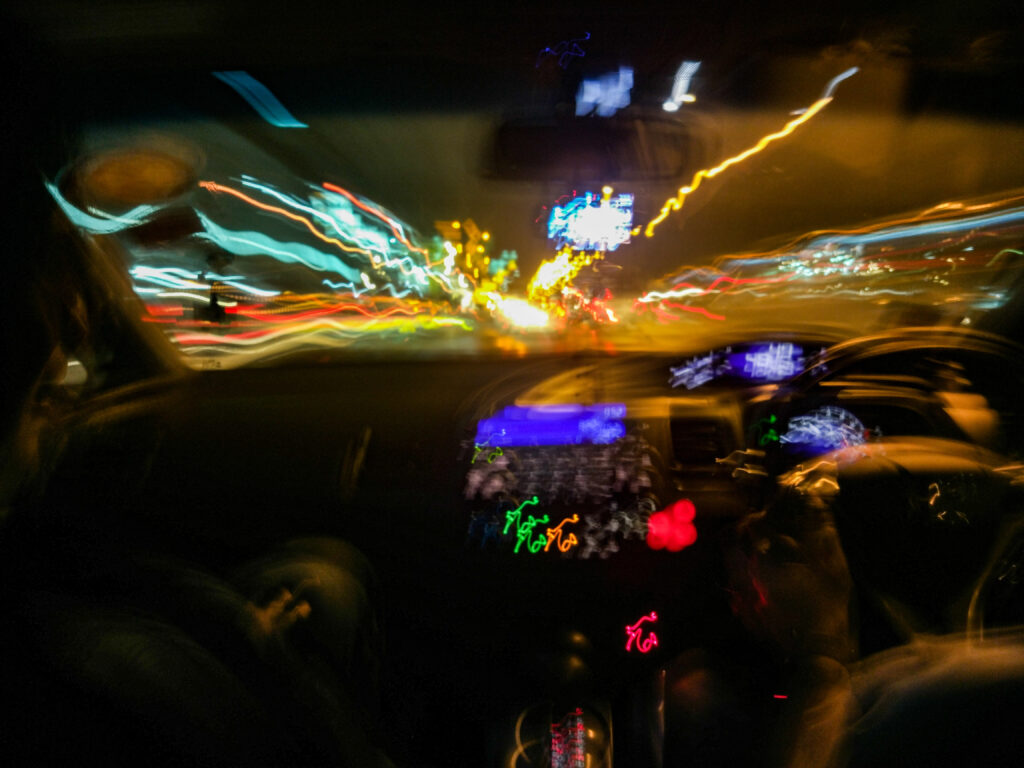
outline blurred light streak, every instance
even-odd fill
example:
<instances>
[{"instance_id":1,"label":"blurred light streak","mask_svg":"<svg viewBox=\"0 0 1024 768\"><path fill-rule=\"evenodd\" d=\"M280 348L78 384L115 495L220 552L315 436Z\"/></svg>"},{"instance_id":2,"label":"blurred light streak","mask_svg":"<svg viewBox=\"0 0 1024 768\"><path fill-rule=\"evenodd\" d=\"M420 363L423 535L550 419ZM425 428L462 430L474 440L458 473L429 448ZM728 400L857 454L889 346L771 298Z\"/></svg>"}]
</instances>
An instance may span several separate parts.
<instances>
[{"instance_id":1,"label":"blurred light streak","mask_svg":"<svg viewBox=\"0 0 1024 768\"><path fill-rule=\"evenodd\" d=\"M364 286L361 291L354 282L345 283L339 282L334 282L328 279L324 279L321 283L336 291L342 288L348 288L350 293L356 298L370 291ZM407 296L412 292L410 288L398 293L392 283L387 283L382 290L388 290L394 298L403 298Z\"/></svg>"},{"instance_id":2,"label":"blurred light streak","mask_svg":"<svg viewBox=\"0 0 1024 768\"><path fill-rule=\"evenodd\" d=\"M273 323L286 323L311 319L346 312L351 312L368 317L383 318L398 314L409 316L414 316L418 314L415 310L405 307L393 307L383 311L375 312L360 304L348 303L288 314L279 314L275 312L249 309L236 311L236 315Z\"/></svg>"},{"instance_id":3,"label":"blurred light streak","mask_svg":"<svg viewBox=\"0 0 1024 768\"><path fill-rule=\"evenodd\" d=\"M324 242L338 247L347 253L356 253L371 258L370 252L362 248L352 247L337 239L326 236L315 227L308 219L279 207L266 204L252 198L233 188L210 181L200 181L198 186L213 193L225 193L233 196L259 209L269 212L278 214L303 225L316 237Z\"/></svg>"},{"instance_id":4,"label":"blurred light streak","mask_svg":"<svg viewBox=\"0 0 1024 768\"><path fill-rule=\"evenodd\" d=\"M113 234L143 223L148 216L155 212L156 208L150 205L139 206L126 213L116 217L105 213L102 217L89 214L70 203L53 183L45 181L44 186L54 200L72 224L93 234Z\"/></svg>"},{"instance_id":5,"label":"blurred light streak","mask_svg":"<svg viewBox=\"0 0 1024 768\"><path fill-rule=\"evenodd\" d=\"M206 231L198 234L200 238L211 240L227 251L236 255L268 255L286 263L297 263L315 270L333 272L347 278L348 282L321 281L331 288L350 287L357 295L371 289L361 291L354 287L357 279L362 280L360 271L337 256L319 250L303 243L278 241L260 232L252 231L235 231L219 226L202 213L196 212ZM407 258L389 261L388 266L397 264L404 274L419 277L421 268ZM430 272L425 274L440 284L447 290L451 290L451 280L445 276ZM393 295L406 295L410 289L401 294L388 282L380 290L389 290ZM406 271L404 261L414 265Z\"/></svg>"},{"instance_id":6,"label":"blurred light streak","mask_svg":"<svg viewBox=\"0 0 1024 768\"><path fill-rule=\"evenodd\" d=\"M136 207L127 212L117 215L106 212L92 206L88 206L88 213L94 216L100 217L106 220L121 223L129 227L135 226L142 223L149 217L161 209L157 206L148 204L144 204Z\"/></svg>"},{"instance_id":7,"label":"blurred light streak","mask_svg":"<svg viewBox=\"0 0 1024 768\"><path fill-rule=\"evenodd\" d=\"M169 292L161 292L156 295L160 298L189 298L199 302L205 303L209 301L209 296L186 292L175 291ZM227 309L237 306L237 302L227 301L219 298L219 306Z\"/></svg>"},{"instance_id":8,"label":"blurred light streak","mask_svg":"<svg viewBox=\"0 0 1024 768\"><path fill-rule=\"evenodd\" d=\"M565 69L572 57L585 57L585 52L579 44L588 41L591 36L589 32L585 32L585 36L581 38L572 38L558 43L554 48L546 47L539 52L535 68L539 68L542 61L545 57L549 55L557 57L559 66Z\"/></svg>"},{"instance_id":9,"label":"blurred light streak","mask_svg":"<svg viewBox=\"0 0 1024 768\"><path fill-rule=\"evenodd\" d=\"M408 256L394 258L390 257L390 247L381 239L384 235L373 230L364 230L361 235L345 230L335 216L315 209L247 176L243 176L242 184L271 196L291 207L305 212L328 225L341 236L358 243L353 247L348 247L316 230L308 220L275 207L261 204L238 191L226 186L218 185L210 191L228 192L247 202L270 212L279 213L303 224L320 239L331 244L338 245L345 251L366 256L374 266L398 267L405 276L411 276L424 286L428 284L428 276L450 291L451 283L447 278L425 270ZM332 192L336 191L364 211L385 222L400 242L410 251L427 255L426 249L413 246L406 236L400 224L379 210L360 201L352 194L328 182L326 186ZM301 244L289 244L294 248L302 248L307 255L316 254L315 250ZM260 239L265 237L254 233L245 233ZM427 268L435 265L425 258ZM377 242L364 243L365 237ZM214 182L199 182L201 186ZM206 217L202 217L205 223L209 221Z\"/></svg>"},{"instance_id":10,"label":"blurred light streak","mask_svg":"<svg viewBox=\"0 0 1024 768\"><path fill-rule=\"evenodd\" d=\"M306 205L272 188L245 177L242 181L243 185L259 190L279 200L289 206L307 213L329 225L338 235L355 241L360 247L364 247L371 256L371 260L374 251L368 245L357 238L351 233L343 229L337 219L330 215ZM388 258L388 249L381 244L377 242L377 250L382 258Z\"/></svg>"},{"instance_id":11,"label":"blurred light streak","mask_svg":"<svg viewBox=\"0 0 1024 768\"><path fill-rule=\"evenodd\" d=\"M630 240L633 217L633 195L621 193L612 199L610 187L605 187L600 197L590 191L563 204L554 206L549 217L548 228L548 238L556 241L558 248L568 245L578 251L613 251Z\"/></svg>"},{"instance_id":12,"label":"blurred light streak","mask_svg":"<svg viewBox=\"0 0 1024 768\"><path fill-rule=\"evenodd\" d=\"M509 529L513 524L514 520L517 526L521 520L523 508L527 506L535 506L539 504L539 500L537 496L533 496L532 498L522 502L514 509L506 512L506 524L502 535L507 535Z\"/></svg>"},{"instance_id":13,"label":"blurred light streak","mask_svg":"<svg viewBox=\"0 0 1024 768\"><path fill-rule=\"evenodd\" d=\"M323 252L302 243L282 242L256 231L234 231L220 226L201 213L197 212L206 232L198 233L197 237L214 242L230 253L242 256L257 255L269 255L285 263L297 263L317 271L327 271L336 273L354 280L358 275L358 271L335 255Z\"/></svg>"},{"instance_id":14,"label":"blurred light streak","mask_svg":"<svg viewBox=\"0 0 1024 768\"><path fill-rule=\"evenodd\" d=\"M652 611L649 615L642 617L632 625L626 625L627 640L625 646L626 651L632 650L635 640L637 650L642 653L646 653L654 647L658 646L658 640L656 635L652 630L647 638L640 639L644 629L641 625L645 622L655 622L658 618L657 613Z\"/></svg>"},{"instance_id":15,"label":"blurred light streak","mask_svg":"<svg viewBox=\"0 0 1024 768\"><path fill-rule=\"evenodd\" d=\"M1007 248L998 252L986 265L986 266L990 267L1001 257L1005 254L1009 253L1020 256L1024 255L1024 251L1013 249Z\"/></svg>"},{"instance_id":16,"label":"blurred light streak","mask_svg":"<svg viewBox=\"0 0 1024 768\"><path fill-rule=\"evenodd\" d=\"M663 305L671 308L693 313L703 315L712 320L722 321L726 319L725 316L716 314L711 312L705 308L679 304L674 302L662 302Z\"/></svg>"},{"instance_id":17,"label":"blurred light streak","mask_svg":"<svg viewBox=\"0 0 1024 768\"><path fill-rule=\"evenodd\" d=\"M547 312L523 299L503 296L495 292L486 293L488 308L499 314L512 325L519 328L542 328L547 327L550 321L550 317Z\"/></svg>"},{"instance_id":18,"label":"blurred light streak","mask_svg":"<svg viewBox=\"0 0 1024 768\"><path fill-rule=\"evenodd\" d=\"M347 199L359 208L385 222L402 244L411 251L420 253L425 256L429 255L427 250L413 245L405 235L401 224L393 219L377 208L361 201L350 192L330 182L324 182L322 185L324 189L341 195Z\"/></svg>"},{"instance_id":19,"label":"blurred light streak","mask_svg":"<svg viewBox=\"0 0 1024 768\"><path fill-rule=\"evenodd\" d=\"M788 122L780 131L764 136L752 147L727 159L715 167L698 171L694 176L689 186L680 188L676 196L667 200L659 215L646 226L644 234L648 237L653 236L654 230L673 210L678 211L682 206L687 196L697 189L703 179L714 177L728 168L745 160L762 151L770 144L789 135L800 126L812 118L831 102L833 91L840 81L849 77L859 70L855 67L847 70L831 80L820 98L798 117Z\"/></svg>"},{"instance_id":20,"label":"blurred light streak","mask_svg":"<svg viewBox=\"0 0 1024 768\"><path fill-rule=\"evenodd\" d=\"M181 305L156 305L146 304L146 308L149 313L154 316L182 316L184 313L184 307Z\"/></svg>"},{"instance_id":21,"label":"blurred light streak","mask_svg":"<svg viewBox=\"0 0 1024 768\"><path fill-rule=\"evenodd\" d=\"M194 273L178 267L168 267L160 268L137 265L129 268L129 273L134 279L172 288L210 290L211 282L217 282L254 296L263 297L271 297L280 295L279 291L260 289L241 283L242 277L227 277L208 272L202 274L202 278L209 282L200 282L198 278L193 277Z\"/></svg>"},{"instance_id":22,"label":"blurred light streak","mask_svg":"<svg viewBox=\"0 0 1024 768\"><path fill-rule=\"evenodd\" d=\"M723 282L733 285L743 284L756 285L763 285L785 282L796 276L794 272L774 278L738 278L720 274L707 288L701 288L689 283L680 283L686 287L667 291L652 291L646 293L637 300L643 302L662 301L669 298L679 298L691 295L703 295L714 292L716 287Z\"/></svg>"},{"instance_id":23,"label":"blurred light streak","mask_svg":"<svg viewBox=\"0 0 1024 768\"><path fill-rule=\"evenodd\" d=\"M630 92L634 83L633 68L620 66L617 72L605 74L597 78L586 78L581 82L576 95L576 116L587 116L596 110L596 114L601 117L611 117L620 109L630 105Z\"/></svg>"},{"instance_id":24,"label":"blurred light streak","mask_svg":"<svg viewBox=\"0 0 1024 768\"><path fill-rule=\"evenodd\" d=\"M576 253L567 245L559 251L553 260L542 262L527 287L527 297L533 300L543 299L560 290L563 286L568 285L581 269L603 258L604 254L599 251L591 253L583 251Z\"/></svg>"},{"instance_id":25,"label":"blurred light streak","mask_svg":"<svg viewBox=\"0 0 1024 768\"><path fill-rule=\"evenodd\" d=\"M286 128L307 128L306 124L299 121L287 110L268 88L244 71L215 71L211 74L232 88L266 121L275 127Z\"/></svg>"},{"instance_id":26,"label":"blurred light streak","mask_svg":"<svg viewBox=\"0 0 1024 768\"><path fill-rule=\"evenodd\" d=\"M670 98L662 104L664 111L674 112L678 110L682 103L692 103L696 101L696 97L688 91L693 77L700 66L701 61L683 61L676 73Z\"/></svg>"},{"instance_id":27,"label":"blurred light streak","mask_svg":"<svg viewBox=\"0 0 1024 768\"><path fill-rule=\"evenodd\" d=\"M536 540L532 540L534 532L534 528L538 525L546 525L549 521L549 515L545 515L537 519L532 516L528 516L527 520L517 526L517 542L514 548L514 553L518 553L523 543L527 543L527 548L530 553L538 553L544 546L547 538L541 534Z\"/></svg>"},{"instance_id":28,"label":"blurred light streak","mask_svg":"<svg viewBox=\"0 0 1024 768\"><path fill-rule=\"evenodd\" d=\"M393 320L389 318L371 317L368 322L345 323L335 320L319 319L282 328L262 329L237 333L218 334L205 332L180 332L175 334L174 339L177 343L184 345L202 344L207 345L230 345L249 346L261 344L267 341L290 337L297 337L327 331L361 334L373 330L414 330L417 326L425 328L435 326L458 326L466 330L472 330L472 326L462 318L444 318L418 315L404 320Z\"/></svg>"},{"instance_id":29,"label":"blurred light streak","mask_svg":"<svg viewBox=\"0 0 1024 768\"><path fill-rule=\"evenodd\" d=\"M566 523L572 523L574 524L579 522L579 515L575 513L570 517L564 518L558 525L553 528L547 528L546 533L547 542L543 550L547 552L553 543L557 540L557 548L560 552L565 553L578 543L577 537L571 532L564 542L561 538L563 527Z\"/></svg>"},{"instance_id":30,"label":"blurred light streak","mask_svg":"<svg viewBox=\"0 0 1024 768\"><path fill-rule=\"evenodd\" d=\"M879 228L875 227L869 232L860 235L855 229L853 234L841 233L816 238L808 241L806 247L811 248L818 247L827 243L848 246L872 244L880 242L938 234L947 235L956 232L969 232L973 230L1024 222L1024 208L1018 208L994 214L985 214L958 219L946 219L909 226L898 226L886 225Z\"/></svg>"}]
</instances>

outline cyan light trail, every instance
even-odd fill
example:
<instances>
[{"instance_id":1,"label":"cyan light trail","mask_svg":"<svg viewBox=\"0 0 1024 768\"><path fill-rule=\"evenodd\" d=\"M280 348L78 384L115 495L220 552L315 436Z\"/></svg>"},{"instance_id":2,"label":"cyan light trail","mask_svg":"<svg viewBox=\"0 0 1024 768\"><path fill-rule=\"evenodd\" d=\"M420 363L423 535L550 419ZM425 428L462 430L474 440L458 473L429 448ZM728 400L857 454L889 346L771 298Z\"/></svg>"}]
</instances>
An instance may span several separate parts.
<instances>
[{"instance_id":1,"label":"cyan light trail","mask_svg":"<svg viewBox=\"0 0 1024 768\"><path fill-rule=\"evenodd\" d=\"M313 208L294 198L268 186L257 182L250 177L243 176L241 182L245 186L258 190L276 199L293 208L304 212L319 220L335 231L341 237L352 242L359 248L368 252L370 259L375 262L372 257L372 253L376 252L382 258L388 258L390 249L386 239L381 233L369 231L354 233L343 228L336 218L322 211ZM357 234L362 234L365 238L360 238Z\"/></svg>"},{"instance_id":2,"label":"cyan light trail","mask_svg":"<svg viewBox=\"0 0 1024 768\"><path fill-rule=\"evenodd\" d=\"M425 256L429 255L425 249L414 246L408 239L400 222L389 216L378 208L359 200L354 194L336 185L325 181L322 186L327 190L343 196L358 207L388 224L397 238L411 251L418 252Z\"/></svg>"},{"instance_id":3,"label":"cyan light trail","mask_svg":"<svg viewBox=\"0 0 1024 768\"><path fill-rule=\"evenodd\" d=\"M271 297L280 295L280 291L261 289L250 286L242 282L246 278L239 276L222 276L212 272L206 272L203 276L203 281L198 280L196 273L177 267L167 267L159 268L142 265L137 265L130 268L129 273L134 279L171 288L188 288L204 290L209 290L209 283L215 281L231 287L248 294L259 297Z\"/></svg>"},{"instance_id":4,"label":"cyan light trail","mask_svg":"<svg viewBox=\"0 0 1024 768\"><path fill-rule=\"evenodd\" d=\"M52 182L46 181L43 185L63 212L74 225L93 234L113 234L138 225L142 223L158 209L151 205L140 205L123 214L116 216L108 214L92 215L76 207L66 199Z\"/></svg>"},{"instance_id":5,"label":"cyan light trail","mask_svg":"<svg viewBox=\"0 0 1024 768\"><path fill-rule=\"evenodd\" d=\"M338 282L334 282L325 278L322 283L335 291L339 291L345 287L355 298L374 290L378 290L376 287L370 288L363 284L361 291L353 281L348 283ZM394 298L403 298L407 296L411 293L411 289L407 289L398 293L392 283L387 283L383 290L389 291Z\"/></svg>"},{"instance_id":6,"label":"cyan light trail","mask_svg":"<svg viewBox=\"0 0 1024 768\"><path fill-rule=\"evenodd\" d=\"M265 120L276 127L285 128L307 128L307 124L298 121L281 103L267 87L244 71L213 71L213 76L230 86Z\"/></svg>"},{"instance_id":7,"label":"cyan light trail","mask_svg":"<svg viewBox=\"0 0 1024 768\"><path fill-rule=\"evenodd\" d=\"M316 210L246 176L242 184L270 195L295 210L301 210L322 222L326 220L332 229L342 232L347 239L361 244L353 246L323 233L306 217L279 207L261 202L231 187L210 181L200 181L198 186L212 193L225 193L259 209L278 215L302 225L318 239L347 253L365 257L376 269L397 267L405 278L404 282L419 293L432 280L449 293L461 294L470 289L461 272L454 281L453 276L433 271L427 258L422 265L406 255L395 258L390 256L386 235L365 227L359 227L365 237L373 235L375 252L367 249L363 240L338 226L342 223L327 212ZM346 262L303 244L269 240L277 245L276 255L294 249L302 252L301 262L321 271L329 269L354 282L353 267ZM340 187L324 183L333 191L338 191L353 204L383 221L409 250L426 255L426 250L412 245L405 235L401 225L379 210L360 201ZM220 242L216 235L229 233L241 236L242 252L225 248L241 255L257 255L248 249L269 239L266 235L253 232L234 233L215 224L219 231L208 230ZM325 259L334 259L336 264L344 264L347 271L332 267L315 266L325 263ZM209 217L203 217L204 226L210 221Z\"/></svg>"},{"instance_id":8,"label":"cyan light trail","mask_svg":"<svg viewBox=\"0 0 1024 768\"><path fill-rule=\"evenodd\" d=\"M350 282L360 279L360 270L350 265L338 257L324 252L302 243L292 242L282 242L256 231L233 231L217 224L201 212L197 212L205 230L197 236L211 241L230 253L241 256L251 256L268 255L283 263L292 263L299 264L320 272L330 272L340 275Z\"/></svg>"},{"instance_id":9,"label":"cyan light trail","mask_svg":"<svg viewBox=\"0 0 1024 768\"><path fill-rule=\"evenodd\" d=\"M823 235L807 242L804 248L809 249L819 248L826 245L847 246L863 245L938 234L946 235L978 229L984 229L1024 222L1024 208L1016 208L998 213L978 215L954 220L947 219L904 226L885 228L872 232L860 234L849 234L837 233L830 235Z\"/></svg>"}]
</instances>

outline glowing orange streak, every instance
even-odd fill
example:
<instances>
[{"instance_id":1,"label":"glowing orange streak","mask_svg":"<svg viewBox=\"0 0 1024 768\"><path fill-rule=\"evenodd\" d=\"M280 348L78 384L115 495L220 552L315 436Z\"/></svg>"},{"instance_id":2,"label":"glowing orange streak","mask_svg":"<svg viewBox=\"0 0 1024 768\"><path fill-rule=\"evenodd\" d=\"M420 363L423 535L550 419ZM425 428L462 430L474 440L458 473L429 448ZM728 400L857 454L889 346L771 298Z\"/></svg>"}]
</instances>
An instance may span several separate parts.
<instances>
[{"instance_id":1,"label":"glowing orange streak","mask_svg":"<svg viewBox=\"0 0 1024 768\"><path fill-rule=\"evenodd\" d=\"M396 222L395 222L381 211L360 201L353 195L349 192L338 186L329 182L324 182L322 185L325 189L342 195L359 208L379 218L387 223L395 235L409 250L417 252L427 256L426 249L415 247L405 238Z\"/></svg>"},{"instance_id":2,"label":"glowing orange streak","mask_svg":"<svg viewBox=\"0 0 1024 768\"><path fill-rule=\"evenodd\" d=\"M212 192L222 192L230 194L247 203L265 211L279 214L304 225L319 239L327 243L335 245L347 252L361 254L372 259L371 254L367 251L349 246L337 239L328 237L322 233L307 219L284 209L266 204L256 200L235 189L209 181L200 181L199 186Z\"/></svg>"},{"instance_id":3,"label":"glowing orange streak","mask_svg":"<svg viewBox=\"0 0 1024 768\"><path fill-rule=\"evenodd\" d=\"M707 291L713 291L718 284L723 281L728 282L733 285L750 283L759 284L766 284L784 282L793 277L797 273L793 272L774 278L737 278L723 275L715 279L708 288Z\"/></svg>"},{"instance_id":4,"label":"glowing orange streak","mask_svg":"<svg viewBox=\"0 0 1024 768\"><path fill-rule=\"evenodd\" d=\"M367 322L356 325L342 326L335 322L326 321L292 329L268 328L223 336L207 333L178 333L174 335L174 341L183 345L204 344L208 345L238 343L267 337L271 338L306 335L313 335L325 330L339 330L357 333L372 330L381 318L374 316ZM465 322L456 318L444 318L435 322L435 326L459 324L466 328Z\"/></svg>"},{"instance_id":5,"label":"glowing orange streak","mask_svg":"<svg viewBox=\"0 0 1024 768\"><path fill-rule=\"evenodd\" d=\"M655 315L660 323L665 324L669 321L664 319L668 317L671 321L680 320L679 316L667 312L659 308L652 308L652 311Z\"/></svg>"},{"instance_id":6,"label":"glowing orange streak","mask_svg":"<svg viewBox=\"0 0 1024 768\"><path fill-rule=\"evenodd\" d=\"M180 316L184 314L184 308L182 305L160 306L162 305L145 304L147 311L152 315L157 317L173 315L174 316Z\"/></svg>"},{"instance_id":7,"label":"glowing orange streak","mask_svg":"<svg viewBox=\"0 0 1024 768\"><path fill-rule=\"evenodd\" d=\"M360 305L349 304L284 315L271 312L245 312L241 311L234 313L247 317L268 322L290 322L298 320L304 320L350 310L368 317L380 318L387 317L397 314L412 316L419 314L413 310L400 307L395 307L376 313L372 312Z\"/></svg>"},{"instance_id":8,"label":"glowing orange streak","mask_svg":"<svg viewBox=\"0 0 1024 768\"><path fill-rule=\"evenodd\" d=\"M787 281L797 274L794 272L775 278L737 278L723 275L717 278L705 289L688 282L682 282L675 285L672 291L665 292L667 297L676 291L688 288L698 291L703 295L713 292L718 284L724 281L732 285L741 284L769 284L783 282Z\"/></svg>"},{"instance_id":9,"label":"glowing orange streak","mask_svg":"<svg viewBox=\"0 0 1024 768\"><path fill-rule=\"evenodd\" d=\"M682 206L687 196L697 189L704 178L712 178L728 168L762 151L771 143L789 135L798 127L809 120L832 101L832 97L825 97L815 102L803 114L787 123L784 128L775 133L766 135L759 140L756 145L726 160L714 168L698 170L689 186L680 188L676 196L667 200L659 215L646 226L644 234L648 237L652 237L655 226L659 224L674 210L678 211Z\"/></svg>"},{"instance_id":10,"label":"glowing orange streak","mask_svg":"<svg viewBox=\"0 0 1024 768\"><path fill-rule=\"evenodd\" d=\"M833 235L838 238L848 235L865 234L883 230L887 228L918 222L923 219L930 220L942 220L941 216L930 216L928 212L935 209L930 209L926 212L900 218L891 219L866 225L862 227L853 227L844 229L815 230L802 234L797 238L776 248L772 251L748 254L719 256L712 262L717 269L719 264L733 260L741 261L753 258L766 257L791 250L797 246L807 241ZM996 203L969 207L965 210L984 209L1002 204L998 200ZM1019 198L1009 198L1008 202L1014 201ZM915 250L924 250L927 248L923 247ZM958 204L941 204L945 205L960 205Z\"/></svg>"},{"instance_id":11,"label":"glowing orange streak","mask_svg":"<svg viewBox=\"0 0 1024 768\"><path fill-rule=\"evenodd\" d=\"M266 302L248 303L239 307L227 307L226 311L256 310L281 313L289 311L297 312L306 308L320 308L341 306L336 299L337 294L331 295L330 300L326 299L323 294L287 294L289 295L276 297L272 306ZM415 303L387 296L373 296L366 298L360 302L360 306L395 305L407 307L414 307Z\"/></svg>"},{"instance_id":12,"label":"glowing orange streak","mask_svg":"<svg viewBox=\"0 0 1024 768\"><path fill-rule=\"evenodd\" d=\"M687 305L683 305L672 302L661 302L666 306L679 309L686 311L704 315L710 319L717 320L726 320L724 316L715 314L702 307L695 307Z\"/></svg>"}]
</instances>

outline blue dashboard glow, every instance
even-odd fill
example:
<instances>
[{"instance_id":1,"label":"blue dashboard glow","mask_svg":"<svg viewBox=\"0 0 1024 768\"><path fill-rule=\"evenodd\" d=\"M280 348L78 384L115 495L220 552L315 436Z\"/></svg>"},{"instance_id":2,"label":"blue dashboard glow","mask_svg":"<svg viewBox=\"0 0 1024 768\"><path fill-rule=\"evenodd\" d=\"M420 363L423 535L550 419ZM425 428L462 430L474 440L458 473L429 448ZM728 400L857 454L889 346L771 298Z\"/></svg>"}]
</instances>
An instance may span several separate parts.
<instances>
[{"instance_id":1,"label":"blue dashboard glow","mask_svg":"<svg viewBox=\"0 0 1024 768\"><path fill-rule=\"evenodd\" d=\"M670 385L675 388L682 386L689 390L694 389L713 380L729 371L728 361L722 360L716 352L712 352L707 355L696 357L678 366L670 367Z\"/></svg>"},{"instance_id":2,"label":"blue dashboard glow","mask_svg":"<svg viewBox=\"0 0 1024 768\"><path fill-rule=\"evenodd\" d=\"M548 223L548 238L557 241L558 248L568 244L575 250L613 251L623 244L629 242L633 221L633 195L621 194L606 198L587 191L583 196L577 196L563 205L554 206Z\"/></svg>"},{"instance_id":3,"label":"blue dashboard glow","mask_svg":"<svg viewBox=\"0 0 1024 768\"><path fill-rule=\"evenodd\" d=\"M788 342L755 345L740 353L729 355L729 368L738 375L751 380L774 382L791 377L802 370L804 366L804 351L802 347Z\"/></svg>"},{"instance_id":4,"label":"blue dashboard glow","mask_svg":"<svg viewBox=\"0 0 1024 768\"><path fill-rule=\"evenodd\" d=\"M677 366L670 367L670 383L672 387L683 387L693 389L723 376L729 376L757 382L778 382L794 376L806 367L805 347L789 342L769 342L756 344L740 345L714 350L691 359Z\"/></svg>"},{"instance_id":5,"label":"blue dashboard glow","mask_svg":"<svg viewBox=\"0 0 1024 768\"><path fill-rule=\"evenodd\" d=\"M478 445L501 446L569 445L586 443L599 444L610 444L625 436L626 430L623 420L626 414L626 405L621 403L604 403L591 405L569 404L529 406L508 406L495 416L479 421L475 440Z\"/></svg>"},{"instance_id":6,"label":"blue dashboard glow","mask_svg":"<svg viewBox=\"0 0 1024 768\"><path fill-rule=\"evenodd\" d=\"M629 67L620 67L618 72L607 74L595 79L584 79L578 89L576 99L576 116L584 116L595 112L599 117L611 117L617 110L630 105L630 92L633 85L633 69Z\"/></svg>"},{"instance_id":7,"label":"blue dashboard glow","mask_svg":"<svg viewBox=\"0 0 1024 768\"><path fill-rule=\"evenodd\" d=\"M806 414L790 419L787 430L778 441L792 450L811 455L825 453L845 447L861 445L865 443L867 433L862 422L850 412L837 406L823 406Z\"/></svg>"}]
</instances>

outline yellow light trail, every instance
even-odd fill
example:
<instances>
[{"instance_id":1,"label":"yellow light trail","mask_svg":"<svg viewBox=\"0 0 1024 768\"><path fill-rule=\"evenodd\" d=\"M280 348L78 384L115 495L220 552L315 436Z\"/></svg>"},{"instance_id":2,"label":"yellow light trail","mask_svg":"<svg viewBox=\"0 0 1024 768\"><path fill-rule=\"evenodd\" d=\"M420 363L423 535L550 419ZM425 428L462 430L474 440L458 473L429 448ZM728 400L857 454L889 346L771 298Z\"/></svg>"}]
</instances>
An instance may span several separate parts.
<instances>
[{"instance_id":1,"label":"yellow light trail","mask_svg":"<svg viewBox=\"0 0 1024 768\"><path fill-rule=\"evenodd\" d=\"M574 253L571 247L567 246L556 254L555 259L542 262L527 287L527 296L532 300L539 300L547 297L572 281L580 270L597 260L603 258L603 252L596 252L590 253L584 252Z\"/></svg>"},{"instance_id":2,"label":"yellow light trail","mask_svg":"<svg viewBox=\"0 0 1024 768\"><path fill-rule=\"evenodd\" d=\"M832 93L835 87L840 81L849 77L858 72L855 67L844 72L830 81L821 97L796 118L788 122L780 131L764 136L755 145L712 168L699 170L694 176L689 186L681 187L676 196L668 199L658 215L646 226L644 232L647 237L653 237L654 228L668 217L673 210L678 211L682 206L687 196L697 189L705 178L713 178L728 168L741 162L762 151L770 144L789 135L797 128L811 119L833 100Z\"/></svg>"},{"instance_id":3,"label":"yellow light trail","mask_svg":"<svg viewBox=\"0 0 1024 768\"><path fill-rule=\"evenodd\" d=\"M543 328L549 324L550 318L547 312L540 308L532 305L526 300L510 297L504 297L496 292L492 292L486 295L492 310L498 312L513 326L520 328Z\"/></svg>"}]
</instances>

